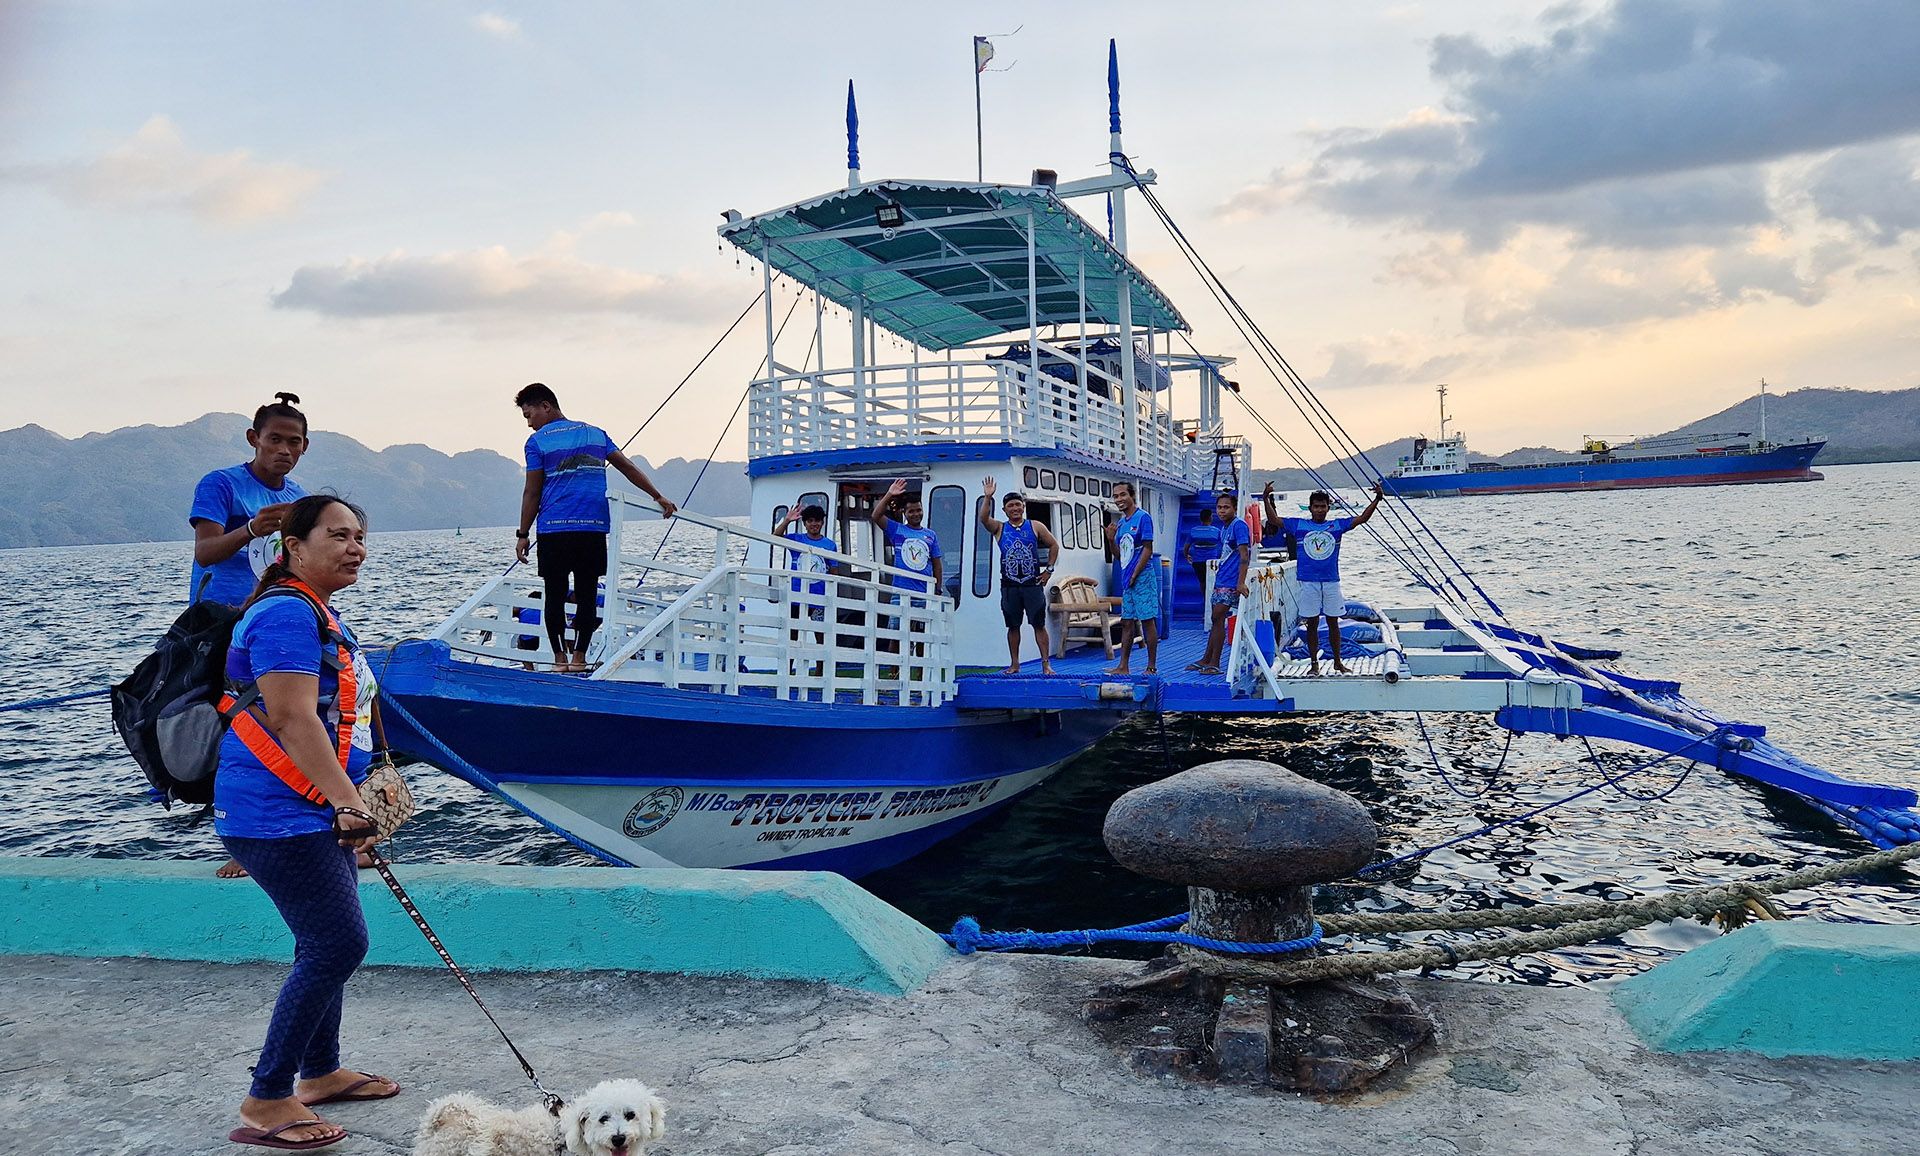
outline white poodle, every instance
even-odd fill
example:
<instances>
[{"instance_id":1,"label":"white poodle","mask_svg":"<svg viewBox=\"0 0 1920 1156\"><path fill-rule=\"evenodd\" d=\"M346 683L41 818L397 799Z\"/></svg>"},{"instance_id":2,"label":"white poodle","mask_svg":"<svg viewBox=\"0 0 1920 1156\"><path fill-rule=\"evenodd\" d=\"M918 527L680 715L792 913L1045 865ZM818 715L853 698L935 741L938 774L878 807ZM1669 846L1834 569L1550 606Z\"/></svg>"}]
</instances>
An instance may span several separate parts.
<instances>
[{"instance_id":1,"label":"white poodle","mask_svg":"<svg viewBox=\"0 0 1920 1156\"><path fill-rule=\"evenodd\" d=\"M493 1105L466 1091L443 1097L428 1105L414 1148L414 1156L552 1156L563 1151L571 1156L644 1156L645 1144L663 1138L666 1107L651 1089L636 1079L602 1081L562 1108L557 1118L540 1105L516 1111Z\"/></svg>"}]
</instances>

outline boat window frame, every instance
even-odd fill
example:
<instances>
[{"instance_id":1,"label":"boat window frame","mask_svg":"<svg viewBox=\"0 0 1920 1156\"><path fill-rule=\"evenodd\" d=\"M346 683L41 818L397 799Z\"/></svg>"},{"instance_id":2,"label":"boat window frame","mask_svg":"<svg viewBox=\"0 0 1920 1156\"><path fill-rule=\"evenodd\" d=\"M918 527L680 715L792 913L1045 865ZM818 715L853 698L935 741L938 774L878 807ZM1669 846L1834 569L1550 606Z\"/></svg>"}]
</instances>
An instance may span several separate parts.
<instances>
[{"instance_id":1,"label":"boat window frame","mask_svg":"<svg viewBox=\"0 0 1920 1156\"><path fill-rule=\"evenodd\" d=\"M992 588L994 543L992 535L980 521L983 510L989 513L990 498L983 494L976 497L974 504L974 541L970 562L972 572L970 586L974 596L984 598L990 596Z\"/></svg>"},{"instance_id":2,"label":"boat window frame","mask_svg":"<svg viewBox=\"0 0 1920 1156\"><path fill-rule=\"evenodd\" d=\"M1030 490L1037 489L1039 485L1039 470L1037 466L1025 466L1022 472L1023 488Z\"/></svg>"},{"instance_id":3,"label":"boat window frame","mask_svg":"<svg viewBox=\"0 0 1920 1156\"><path fill-rule=\"evenodd\" d=\"M924 499L925 525L934 535L942 550L942 579L941 588L958 606L963 593L963 577L958 566L947 566L945 562L949 556L947 537L940 528L937 512L943 490L950 490L958 494L953 516L957 519L953 530L956 537L959 556L965 557L967 525L965 520L968 506L965 486L953 484L928 486Z\"/></svg>"},{"instance_id":4,"label":"boat window frame","mask_svg":"<svg viewBox=\"0 0 1920 1156\"><path fill-rule=\"evenodd\" d=\"M1039 470L1037 488L1043 490L1056 490L1056 475L1054 470L1043 468Z\"/></svg>"},{"instance_id":5,"label":"boat window frame","mask_svg":"<svg viewBox=\"0 0 1920 1156\"><path fill-rule=\"evenodd\" d=\"M1083 475L1075 475L1074 480L1074 494L1081 495L1087 493L1087 487L1088 479Z\"/></svg>"},{"instance_id":6,"label":"boat window frame","mask_svg":"<svg viewBox=\"0 0 1920 1156\"><path fill-rule=\"evenodd\" d=\"M1085 549L1090 547L1090 542L1088 530L1089 525L1088 508L1084 503L1075 503L1075 534L1079 548Z\"/></svg>"}]
</instances>

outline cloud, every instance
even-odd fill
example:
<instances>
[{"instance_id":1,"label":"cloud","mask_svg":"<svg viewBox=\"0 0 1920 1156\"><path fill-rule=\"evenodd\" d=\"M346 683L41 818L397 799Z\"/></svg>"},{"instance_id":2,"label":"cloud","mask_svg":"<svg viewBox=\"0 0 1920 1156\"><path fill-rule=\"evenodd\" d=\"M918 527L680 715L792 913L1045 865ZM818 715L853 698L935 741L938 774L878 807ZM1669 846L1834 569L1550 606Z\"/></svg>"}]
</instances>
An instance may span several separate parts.
<instances>
[{"instance_id":1,"label":"cloud","mask_svg":"<svg viewBox=\"0 0 1920 1156\"><path fill-rule=\"evenodd\" d=\"M245 149L219 154L198 153L186 144L181 132L168 116L156 115L143 124L129 141L95 159L44 167L31 174L69 204L136 210L183 210L206 222L227 226L241 226L292 215L303 198L325 179L323 174L289 163L255 161Z\"/></svg>"},{"instance_id":2,"label":"cloud","mask_svg":"<svg viewBox=\"0 0 1920 1156\"><path fill-rule=\"evenodd\" d=\"M1395 384L1430 383L1442 380L1473 360L1468 354L1438 354L1421 357L1419 351L1400 348L1408 343L1389 339L1335 344L1328 347L1329 365L1313 382L1318 387L1336 389Z\"/></svg>"},{"instance_id":3,"label":"cloud","mask_svg":"<svg viewBox=\"0 0 1920 1156\"><path fill-rule=\"evenodd\" d=\"M1847 223L1877 246L1894 245L1905 230L1920 229L1920 145L1903 141L1897 144L1842 150L1823 162L1815 171L1809 184L1809 193L1822 216Z\"/></svg>"},{"instance_id":4,"label":"cloud","mask_svg":"<svg viewBox=\"0 0 1920 1156\"><path fill-rule=\"evenodd\" d=\"M474 28L485 34L501 40L515 40L521 37L521 23L517 20L488 10L475 16L472 23Z\"/></svg>"},{"instance_id":5,"label":"cloud","mask_svg":"<svg viewBox=\"0 0 1920 1156\"><path fill-rule=\"evenodd\" d=\"M1388 124L1318 133L1307 159L1237 193L1221 210L1238 218L1305 203L1352 221L1409 229L1416 243L1392 263L1395 274L1425 285L1464 289L1469 324L1485 330L1546 323L1580 328L1715 309L1769 297L1813 305L1869 245L1888 246L1920 224L1920 148L1920 6L1906 0L1617 0L1593 15L1565 7L1548 11L1539 38L1495 48L1473 36L1441 36L1432 45L1432 72L1445 91L1439 103Z\"/></svg>"},{"instance_id":6,"label":"cloud","mask_svg":"<svg viewBox=\"0 0 1920 1156\"><path fill-rule=\"evenodd\" d=\"M272 296L273 307L343 318L475 314L562 315L621 313L669 321L705 320L724 306L714 288L683 278L666 277L585 262L569 251L565 233L559 243L541 252L517 256L500 247L418 257L399 253L373 259L352 258L337 265L306 265L295 271L287 288Z\"/></svg>"}]
</instances>

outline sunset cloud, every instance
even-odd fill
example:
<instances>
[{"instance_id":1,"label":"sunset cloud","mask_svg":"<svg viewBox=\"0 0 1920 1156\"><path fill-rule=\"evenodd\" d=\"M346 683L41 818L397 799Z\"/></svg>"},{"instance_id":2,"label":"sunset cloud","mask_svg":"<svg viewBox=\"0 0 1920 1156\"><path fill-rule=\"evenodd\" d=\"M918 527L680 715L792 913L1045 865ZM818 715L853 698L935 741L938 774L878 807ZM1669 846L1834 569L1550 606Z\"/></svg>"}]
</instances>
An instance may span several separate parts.
<instances>
[{"instance_id":1,"label":"sunset cloud","mask_svg":"<svg viewBox=\"0 0 1920 1156\"><path fill-rule=\"evenodd\" d=\"M353 318L490 313L536 315L619 313L667 321L689 321L710 318L721 305L713 288L693 281L584 262L563 246L521 256L497 247L416 257L401 252L373 259L353 258L335 265L307 265L295 271L287 288L272 297L275 308L309 311L332 317Z\"/></svg>"},{"instance_id":2,"label":"sunset cloud","mask_svg":"<svg viewBox=\"0 0 1920 1156\"><path fill-rule=\"evenodd\" d=\"M321 173L289 163L257 161L244 149L217 154L199 152L188 146L179 128L165 115L152 116L128 141L92 160L46 166L31 174L69 204L88 207L101 206L125 210L172 210L188 212L200 220L223 226L244 226L293 215L302 199L326 179Z\"/></svg>"}]
</instances>

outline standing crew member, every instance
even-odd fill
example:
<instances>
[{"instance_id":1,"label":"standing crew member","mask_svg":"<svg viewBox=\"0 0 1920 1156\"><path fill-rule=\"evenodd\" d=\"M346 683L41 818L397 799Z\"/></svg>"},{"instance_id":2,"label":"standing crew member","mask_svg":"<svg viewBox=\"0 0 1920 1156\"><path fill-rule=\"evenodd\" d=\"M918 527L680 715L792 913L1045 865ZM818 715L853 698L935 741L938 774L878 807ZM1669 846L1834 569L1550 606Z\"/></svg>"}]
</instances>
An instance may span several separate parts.
<instances>
[{"instance_id":1,"label":"standing crew member","mask_svg":"<svg viewBox=\"0 0 1920 1156\"><path fill-rule=\"evenodd\" d=\"M1215 508L1210 506L1200 511L1198 524L1189 533L1183 553L1197 580L1203 603L1203 622L1208 621L1210 616L1207 610L1209 591L1206 570L1207 563L1221 558L1224 524L1215 524ZM1225 521L1233 520L1228 516Z\"/></svg>"},{"instance_id":2,"label":"standing crew member","mask_svg":"<svg viewBox=\"0 0 1920 1156\"><path fill-rule=\"evenodd\" d=\"M1237 499L1232 493L1222 493L1215 499L1220 521L1226 527L1225 552L1217 569L1214 587L1209 598L1210 630L1205 656L1187 669L1208 674L1221 674L1219 666L1226 641L1225 622L1241 598L1247 595L1251 548L1251 531L1246 523L1236 516Z\"/></svg>"},{"instance_id":3,"label":"standing crew member","mask_svg":"<svg viewBox=\"0 0 1920 1156\"><path fill-rule=\"evenodd\" d=\"M307 494L289 475L308 447L308 420L296 407L300 399L292 393L275 393L276 400L257 409L245 439L254 450L253 461L209 472L196 486L188 517L195 534L190 601L211 600L237 607L249 597L257 579L277 549L277 536L290 505ZM256 541L262 540L260 550L249 549Z\"/></svg>"},{"instance_id":4,"label":"standing crew member","mask_svg":"<svg viewBox=\"0 0 1920 1156\"><path fill-rule=\"evenodd\" d=\"M1001 604L1007 635L1010 664L1004 673L1017 674L1020 670L1020 621L1023 616L1029 621L1040 656L1043 675L1052 675L1049 632L1046 627L1046 583L1053 575L1061 546L1047 527L1028 521L1023 495L1011 491L1001 501L1008 520L1003 523L991 517L992 501L998 488L992 475L983 480L983 499L978 508L978 520L999 544L1001 560ZM1048 554L1044 564L1038 561L1039 547L1045 545Z\"/></svg>"},{"instance_id":5,"label":"standing crew member","mask_svg":"<svg viewBox=\"0 0 1920 1156\"><path fill-rule=\"evenodd\" d=\"M307 495L305 490L288 476L308 448L308 425L294 393L279 392L275 401L257 409L245 439L255 452L253 461L209 472L197 484L188 516L195 535L189 601L206 599L238 607L251 595L259 575L278 552L280 528L293 502ZM247 871L231 857L215 873L222 879L243 878Z\"/></svg>"},{"instance_id":6,"label":"standing crew member","mask_svg":"<svg viewBox=\"0 0 1920 1156\"><path fill-rule=\"evenodd\" d=\"M313 1111L321 1103L389 1099L401 1090L391 1079L341 1067L339 1037L344 986L368 950L368 934L360 903L354 853L374 844L373 822L358 789L372 756L367 720L376 687L357 643L330 606L330 596L356 582L366 555L364 515L338 497L317 494L293 503L284 517L281 552L263 573L231 640L226 669L230 685L253 684L261 701L238 714L221 741L213 804L216 833L271 900L294 937L294 964L276 1000L233 1142L276 1148L318 1148L337 1141L347 1133Z\"/></svg>"},{"instance_id":7,"label":"standing crew member","mask_svg":"<svg viewBox=\"0 0 1920 1156\"><path fill-rule=\"evenodd\" d=\"M1120 517L1106 528L1106 556L1115 566L1115 585L1121 592L1120 616L1123 622L1119 665L1105 672L1110 675L1130 675L1131 646L1137 629L1144 634L1148 663L1143 673L1149 675L1157 673L1157 619L1159 611L1159 580L1153 552L1154 529L1151 516L1138 506L1132 482L1114 482L1113 495Z\"/></svg>"},{"instance_id":8,"label":"standing crew member","mask_svg":"<svg viewBox=\"0 0 1920 1156\"><path fill-rule=\"evenodd\" d=\"M607 538L610 528L605 470L609 463L655 500L667 518L678 509L612 441L602 429L564 417L554 392L542 383L532 383L520 390L513 401L533 431L525 444L526 476L515 550L520 563L528 559L531 529L538 528L538 572L544 583L543 617L557 672L583 673L590 639L600 623L597 587L607 571ZM570 582L578 602L573 617L574 641L568 646L566 608Z\"/></svg>"},{"instance_id":9,"label":"standing crew member","mask_svg":"<svg viewBox=\"0 0 1920 1156\"><path fill-rule=\"evenodd\" d=\"M1346 607L1338 570L1340 539L1346 532L1369 521L1383 497L1382 485L1376 481L1371 502L1360 515L1350 518L1328 518L1332 497L1325 491L1314 491L1309 499L1309 518L1287 518L1281 523L1297 545L1297 578L1301 600L1299 615L1304 627L1311 674L1319 675L1317 618L1324 616L1328 623L1329 641L1335 672L1348 673L1342 659L1339 620Z\"/></svg>"},{"instance_id":10,"label":"standing crew member","mask_svg":"<svg viewBox=\"0 0 1920 1156\"><path fill-rule=\"evenodd\" d=\"M944 573L943 553L938 537L932 530L923 527L924 507L918 494L904 496L904 524L889 517L887 511L906 494L907 479L896 479L881 500L876 503L870 517L873 524L881 529L891 553L890 564L900 569L930 576L935 592L942 590ZM929 588L925 580L895 577L892 584L898 589L924 592Z\"/></svg>"}]
</instances>

